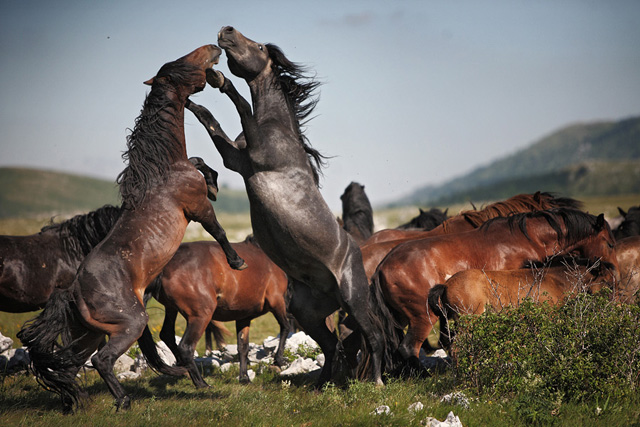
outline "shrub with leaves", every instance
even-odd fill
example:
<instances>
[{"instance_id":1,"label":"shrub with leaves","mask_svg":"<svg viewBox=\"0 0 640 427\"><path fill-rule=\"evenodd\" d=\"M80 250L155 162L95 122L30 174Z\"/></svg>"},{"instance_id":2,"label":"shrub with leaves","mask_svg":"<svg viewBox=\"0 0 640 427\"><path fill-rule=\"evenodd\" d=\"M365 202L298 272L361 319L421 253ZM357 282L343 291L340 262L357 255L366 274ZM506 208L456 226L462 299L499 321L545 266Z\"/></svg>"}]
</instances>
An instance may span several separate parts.
<instances>
[{"instance_id":1,"label":"shrub with leaves","mask_svg":"<svg viewBox=\"0 0 640 427\"><path fill-rule=\"evenodd\" d=\"M626 397L637 393L640 385L640 305L615 305L606 292L596 295L580 294L559 306L524 301L519 307L497 311L490 310L479 316L462 316L456 326L457 334L452 347L452 355L455 362L457 380L461 386L476 389L479 394L519 396L520 400L530 395L545 407L556 406L563 402L592 400L600 396Z\"/></svg>"}]
</instances>

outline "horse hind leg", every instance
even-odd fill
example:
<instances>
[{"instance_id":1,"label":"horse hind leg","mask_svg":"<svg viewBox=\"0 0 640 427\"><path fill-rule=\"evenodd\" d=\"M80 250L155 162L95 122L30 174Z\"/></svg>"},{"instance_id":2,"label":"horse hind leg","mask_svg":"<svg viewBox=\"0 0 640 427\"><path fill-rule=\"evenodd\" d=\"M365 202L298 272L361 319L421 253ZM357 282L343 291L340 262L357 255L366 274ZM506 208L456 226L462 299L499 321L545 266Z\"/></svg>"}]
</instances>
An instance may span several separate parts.
<instances>
[{"instance_id":1,"label":"horse hind leg","mask_svg":"<svg viewBox=\"0 0 640 427\"><path fill-rule=\"evenodd\" d=\"M250 379L248 375L248 363L249 341L249 331L251 319L236 320L236 327L239 362L239 379L240 383L245 384L250 383Z\"/></svg>"},{"instance_id":2,"label":"horse hind leg","mask_svg":"<svg viewBox=\"0 0 640 427\"><path fill-rule=\"evenodd\" d=\"M292 294L289 306L289 311L308 335L317 342L325 356L325 362L315 387L320 388L332 379L334 359L336 352L338 341L336 335L328 329L325 321L327 316L335 311L339 307L337 301L328 296L322 294L317 295L306 285L300 282L292 281L290 289Z\"/></svg>"},{"instance_id":3,"label":"horse hind leg","mask_svg":"<svg viewBox=\"0 0 640 427\"><path fill-rule=\"evenodd\" d=\"M117 379L113 371L116 360L130 348L133 343L140 337L148 321L148 316L142 305L138 303L132 310L127 313L123 313L117 312L108 327L109 331L109 339L105 346L98 351L91 359L92 364L106 384L109 390L115 399L117 410L125 410L130 409L131 399ZM101 316L104 316L106 310L101 312Z\"/></svg>"}]
</instances>

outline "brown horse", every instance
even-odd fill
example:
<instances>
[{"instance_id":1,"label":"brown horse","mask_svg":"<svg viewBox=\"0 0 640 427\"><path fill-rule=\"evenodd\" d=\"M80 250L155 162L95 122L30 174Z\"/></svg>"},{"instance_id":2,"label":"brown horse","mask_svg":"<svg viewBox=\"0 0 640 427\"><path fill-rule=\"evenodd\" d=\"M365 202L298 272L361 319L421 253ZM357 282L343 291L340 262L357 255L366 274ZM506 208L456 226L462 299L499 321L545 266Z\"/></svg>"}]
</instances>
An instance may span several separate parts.
<instances>
[{"instance_id":1,"label":"brown horse","mask_svg":"<svg viewBox=\"0 0 640 427\"><path fill-rule=\"evenodd\" d=\"M86 214L77 215L66 221L45 226L36 234L25 236L0 236L0 311L16 313L33 311L43 308L55 289L65 289L71 286L79 266L92 249L105 238L120 216L122 208L107 205ZM204 163L201 158L193 157L188 160L204 175L209 191L209 198L215 200L218 188L217 183L217 172Z\"/></svg>"},{"instance_id":2,"label":"brown horse","mask_svg":"<svg viewBox=\"0 0 640 427\"><path fill-rule=\"evenodd\" d=\"M317 104L312 94L319 84L307 76L304 68L290 61L276 45L258 43L249 39L232 27L223 27L218 34L218 42L227 55L229 70L249 85L252 103L247 102L221 73L210 73L209 84L218 88L230 98L239 114L243 132L235 141L228 138L209 111L193 103L188 106L204 126L223 158L225 166L241 174L249 197L253 232L262 249L292 280L292 292L289 310L304 329L320 346L326 358L318 382L320 386L331 379L334 355L338 354L338 339L325 323L326 317L340 307L355 318L362 330L373 361L373 380L382 385L381 369L383 361L390 361L380 311L369 298L368 282L364 271L359 247L338 223L318 189L319 173L324 157L309 145L301 126Z\"/></svg>"},{"instance_id":3,"label":"brown horse","mask_svg":"<svg viewBox=\"0 0 640 427\"><path fill-rule=\"evenodd\" d=\"M479 269L464 270L453 275L443 284L436 285L430 290L428 298L429 308L440 320L440 343L447 351L451 341L448 321L464 314L482 314L488 306L498 311L504 308L517 306L526 298L538 302L560 303L565 299L579 292L595 293L610 283L601 276L597 265L586 267L568 262L566 265L546 268L527 268L512 270L486 271Z\"/></svg>"},{"instance_id":4,"label":"brown horse","mask_svg":"<svg viewBox=\"0 0 640 427\"><path fill-rule=\"evenodd\" d=\"M616 253L620 271L620 281L616 291L616 299L624 303L635 303L640 291L640 236L630 236L616 241Z\"/></svg>"},{"instance_id":5,"label":"brown horse","mask_svg":"<svg viewBox=\"0 0 640 427\"><path fill-rule=\"evenodd\" d=\"M451 234L475 229L487 221L494 218L508 216L513 214L558 208L567 208L578 209L582 208L582 203L574 199L563 197L558 197L551 193L539 191L533 194L519 194L508 199L490 204L480 210L475 209L464 211L444 221L436 227L430 230L400 229L389 229L381 230L373 234L364 244L370 244L393 240L410 240L445 234Z\"/></svg>"},{"instance_id":6,"label":"brown horse","mask_svg":"<svg viewBox=\"0 0 640 427\"><path fill-rule=\"evenodd\" d=\"M400 356L414 369L420 367L418 356L420 348L438 319L432 311L428 309L427 300L430 289L459 271L471 269L502 270L521 268L526 261L543 261L549 257L577 251L582 258L599 261L604 265L613 269L615 273L619 271L615 253L615 240L603 215L596 217L581 211L563 208L546 211L540 211L493 219L477 229L461 233L444 235L402 243L392 250L380 264L372 279L372 290L379 301L386 301L391 310L386 319L394 323L400 338L402 328L408 324L408 330L398 347Z\"/></svg>"},{"instance_id":7,"label":"brown horse","mask_svg":"<svg viewBox=\"0 0 640 427\"><path fill-rule=\"evenodd\" d=\"M503 201L491 204L480 210L464 211L448 219L438 226L428 231L412 229L388 229L377 232L361 244L361 248L366 274L370 279L378 265L391 249L404 241L415 240L443 234L454 234L460 232L472 230L477 228L490 219L507 216L518 213L522 213L563 207L577 209L581 207L581 202L570 198L557 197L550 193L537 192L533 194L520 194Z\"/></svg>"},{"instance_id":8,"label":"brown horse","mask_svg":"<svg viewBox=\"0 0 640 427\"><path fill-rule=\"evenodd\" d=\"M15 313L34 311L43 308L55 289L65 289L70 286L83 259L108 233L119 218L122 209L110 205L106 205L87 214L77 215L63 222L44 226L39 233L26 236L0 236L0 311Z\"/></svg>"},{"instance_id":9,"label":"brown horse","mask_svg":"<svg viewBox=\"0 0 640 427\"><path fill-rule=\"evenodd\" d=\"M92 250L82 263L71 287L52 296L41 315L26 324L18 335L29 351L34 372L45 388L60 394L65 411L72 411L79 402L81 391L76 381L76 373L107 335L110 340L90 359L114 397L118 409L130 408L130 398L113 373L114 362L141 336L148 319L143 303L144 292L149 283L159 274L178 249L189 221L198 221L221 244L230 265L238 269L247 266L230 245L208 199L206 182L187 157L184 130L184 107L188 96L203 89L206 83L206 70L217 62L221 51L216 45L206 45L175 61L165 64L155 77L146 82L151 88L135 126L127 141L128 150L122 156L129 164L117 178L123 203L120 217L105 239ZM58 345L58 336L68 345Z\"/></svg>"},{"instance_id":10,"label":"brown horse","mask_svg":"<svg viewBox=\"0 0 640 427\"><path fill-rule=\"evenodd\" d=\"M275 357L275 364L282 367L286 362L283 356L285 342L289 331L289 323L286 310L287 278L283 271L272 262L257 245L252 237L248 237L243 243L232 243L232 247L252 267L242 271L232 270L226 263L224 253L218 243L207 241L183 243L162 272L146 290L165 307L165 317L160 336L176 356L177 366L182 368L179 373L174 369L168 370L158 357L151 333L147 327L139 341L141 350L154 368L161 372L174 375L188 373L196 387L207 387L206 383L199 372L193 359L195 347L207 327L213 321L236 321L236 326L241 382L248 382L247 365L249 346L249 329L251 320L269 312L274 315L280 327L280 341ZM179 346L175 340L175 324L178 312L186 318L187 325Z\"/></svg>"}]
</instances>

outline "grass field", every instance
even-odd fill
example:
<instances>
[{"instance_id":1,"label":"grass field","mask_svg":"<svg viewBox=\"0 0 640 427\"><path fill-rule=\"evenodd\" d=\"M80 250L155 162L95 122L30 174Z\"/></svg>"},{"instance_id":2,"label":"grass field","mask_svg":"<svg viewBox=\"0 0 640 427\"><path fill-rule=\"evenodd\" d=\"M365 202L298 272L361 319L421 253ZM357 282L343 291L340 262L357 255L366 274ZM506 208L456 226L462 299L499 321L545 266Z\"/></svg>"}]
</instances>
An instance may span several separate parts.
<instances>
[{"instance_id":1,"label":"grass field","mask_svg":"<svg viewBox=\"0 0 640 427\"><path fill-rule=\"evenodd\" d=\"M116 413L111 396L102 380L93 371L81 376L81 383L89 392L92 400L75 416L62 416L57 396L42 389L29 374L0 377L0 426L97 425L145 425L174 426L189 423L198 425L263 426L281 426L390 425L397 426L424 425L427 417L434 417L442 421L451 410L458 415L465 426L525 425L512 398L498 396L475 398L470 394L469 408L440 402L442 395L456 391L455 381L450 374L420 379L390 380L384 388L365 382L355 382L346 387L329 386L320 393L312 389L312 380L301 376L286 382L269 368L260 370L254 383L244 386L237 383L237 370L224 373L216 371L204 378L212 387L204 390L194 390L190 380L161 377L149 372L139 379L124 381L124 385L135 400L129 412ZM563 404L553 416L557 425L638 425L640 421L640 398L630 400ZM640 196L630 196L584 200L586 210L592 213L604 212L608 218L616 217L618 205L624 209L640 203ZM220 215L219 219L233 242L242 240L251 231L248 215ZM392 227L407 221L417 214L417 208L400 208L375 213L376 228ZM0 220L0 234L32 234L49 221L44 218L35 220ZM272 315L266 315L252 322L250 340L257 343L278 333L278 327ZM9 314L0 312L0 332L14 339L23 322L38 313ZM154 300L148 307L151 330L157 338L164 314L164 308ZM198 227L190 227L184 240L195 240L206 238ZM380 404L389 406L393 415L371 415ZM423 409L413 413L407 407L418 401L424 405ZM450 216L471 205L450 206ZM186 323L180 316L176 333L181 334ZM204 339L196 349L201 355L204 351ZM234 323L226 323L232 334L235 330ZM235 344L233 333L227 341Z\"/></svg>"}]
</instances>

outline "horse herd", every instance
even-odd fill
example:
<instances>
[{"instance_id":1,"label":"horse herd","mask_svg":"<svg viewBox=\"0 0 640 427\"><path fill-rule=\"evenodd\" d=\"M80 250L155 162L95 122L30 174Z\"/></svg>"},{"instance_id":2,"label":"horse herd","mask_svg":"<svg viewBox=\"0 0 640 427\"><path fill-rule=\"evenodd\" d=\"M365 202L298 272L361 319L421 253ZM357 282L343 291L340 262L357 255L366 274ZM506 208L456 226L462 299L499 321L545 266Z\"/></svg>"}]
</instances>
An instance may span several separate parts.
<instances>
[{"instance_id":1,"label":"horse herd","mask_svg":"<svg viewBox=\"0 0 640 427\"><path fill-rule=\"evenodd\" d=\"M45 228L32 236L0 236L0 310L15 313L45 308L17 334L30 355L33 372L43 387L60 395L64 412L72 412L86 394L76 382L77 373L89 357L114 397L118 410L130 408L130 398L113 373L114 362L137 340L150 365L163 374L189 375L196 387L207 387L193 360L194 347L206 330L220 332L218 321L236 321L241 381L245 381L250 320L271 311L280 325L280 343L274 363L284 365L282 354L292 318L320 345L326 359L317 385L333 380L341 361L381 385L383 373L420 372L419 351L430 347L427 338L434 324L464 313L481 313L485 307L511 303L536 295L558 303L574 289L567 279L570 261L591 286L588 291L610 286L620 302L632 302L638 287L640 208L631 208L614 234L603 217L585 213L578 201L545 193L525 194L450 217L436 209L421 212L415 220L397 229L373 232L373 211L362 186L351 182L342 197L343 215L338 222L319 192L318 181L324 157L309 144L301 126L318 102L312 95L319 84L308 77L304 68L288 60L278 46L253 42L232 27L223 27L218 34L218 45L206 45L164 66L146 84L152 86L122 154L127 166L118 177L122 206L108 206ZM230 243L209 202L217 197L217 174L198 157L188 158L184 133L184 110L189 109L206 128L226 167L242 175L249 198L253 235L240 243ZM209 110L190 101L189 96L204 89L207 83L229 97L237 111L244 131L232 141ZM176 366L166 366L157 354L144 306L152 296L165 306L165 317L160 337L176 355ZM230 71L249 85L252 103L247 102L224 75L213 68L224 49ZM198 221L217 241L181 243L188 221ZM175 323L178 312L188 321L181 343L175 343ZM326 320L337 310L342 313L339 334ZM451 344L443 327L440 345Z\"/></svg>"}]
</instances>

